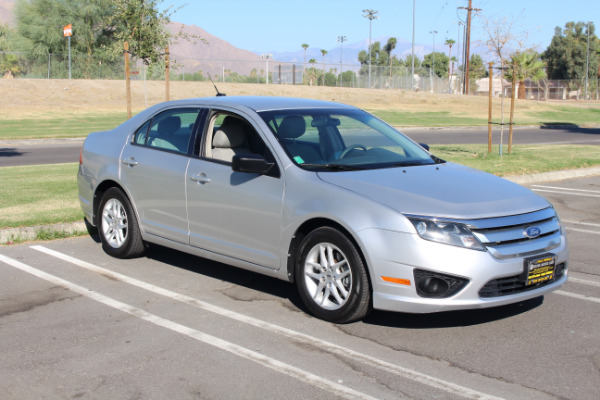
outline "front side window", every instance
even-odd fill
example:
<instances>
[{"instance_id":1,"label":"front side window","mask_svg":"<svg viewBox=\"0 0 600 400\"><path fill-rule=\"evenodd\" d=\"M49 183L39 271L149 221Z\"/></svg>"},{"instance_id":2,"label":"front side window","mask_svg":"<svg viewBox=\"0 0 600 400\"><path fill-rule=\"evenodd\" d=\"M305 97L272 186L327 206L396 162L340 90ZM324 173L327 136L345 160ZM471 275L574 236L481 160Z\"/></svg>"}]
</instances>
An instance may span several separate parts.
<instances>
[{"instance_id":1,"label":"front side window","mask_svg":"<svg viewBox=\"0 0 600 400\"><path fill-rule=\"evenodd\" d=\"M309 110L282 110L259 112L261 116L293 161L300 166L307 168L322 168L357 169L380 168L395 166L407 166L433 164L437 162L424 149L379 119L361 110L317 109Z\"/></svg>"},{"instance_id":2,"label":"front side window","mask_svg":"<svg viewBox=\"0 0 600 400\"><path fill-rule=\"evenodd\" d=\"M211 159L227 163L231 163L233 156L237 154L254 154L263 156L267 161L273 161L273 156L266 146L263 140L251 124L241 117L235 114L228 112L214 111L210 119L208 130L209 134L205 143L204 156Z\"/></svg>"},{"instance_id":3,"label":"front side window","mask_svg":"<svg viewBox=\"0 0 600 400\"><path fill-rule=\"evenodd\" d=\"M137 130L133 139L133 143L135 144L178 153L187 154L191 138L200 110L198 109L178 109L166 111L157 115Z\"/></svg>"}]
</instances>

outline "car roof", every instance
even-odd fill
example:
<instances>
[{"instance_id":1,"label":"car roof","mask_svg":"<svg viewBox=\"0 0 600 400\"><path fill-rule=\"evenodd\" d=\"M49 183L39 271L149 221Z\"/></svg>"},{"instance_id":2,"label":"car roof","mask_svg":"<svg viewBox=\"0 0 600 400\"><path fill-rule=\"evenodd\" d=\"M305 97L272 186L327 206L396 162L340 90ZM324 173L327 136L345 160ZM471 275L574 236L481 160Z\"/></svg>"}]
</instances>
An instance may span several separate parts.
<instances>
[{"instance_id":1,"label":"car roof","mask_svg":"<svg viewBox=\"0 0 600 400\"><path fill-rule=\"evenodd\" d=\"M337 102L300 98L268 96L219 96L212 97L176 100L168 103L175 105L197 105L216 106L220 104L240 107L240 106L249 108L257 112L264 111L292 109L336 108L340 109L355 109L355 107Z\"/></svg>"}]
</instances>

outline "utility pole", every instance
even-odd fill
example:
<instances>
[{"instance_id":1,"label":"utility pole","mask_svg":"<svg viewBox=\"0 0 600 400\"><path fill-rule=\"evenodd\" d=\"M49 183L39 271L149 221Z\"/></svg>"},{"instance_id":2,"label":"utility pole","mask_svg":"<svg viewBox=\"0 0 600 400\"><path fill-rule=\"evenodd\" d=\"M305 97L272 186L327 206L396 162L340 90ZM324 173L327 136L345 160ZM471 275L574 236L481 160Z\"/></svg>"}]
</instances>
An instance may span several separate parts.
<instances>
[{"instance_id":1,"label":"utility pole","mask_svg":"<svg viewBox=\"0 0 600 400\"><path fill-rule=\"evenodd\" d=\"M471 17L472 11L481 11L481 9L477 9L472 7L472 0L469 0L469 4L467 8L463 7L457 7L460 9L466 9L468 13L467 18L466 36L465 45L465 93L468 94L469 92L469 79L470 57L470 45L471 23Z\"/></svg>"}]
</instances>

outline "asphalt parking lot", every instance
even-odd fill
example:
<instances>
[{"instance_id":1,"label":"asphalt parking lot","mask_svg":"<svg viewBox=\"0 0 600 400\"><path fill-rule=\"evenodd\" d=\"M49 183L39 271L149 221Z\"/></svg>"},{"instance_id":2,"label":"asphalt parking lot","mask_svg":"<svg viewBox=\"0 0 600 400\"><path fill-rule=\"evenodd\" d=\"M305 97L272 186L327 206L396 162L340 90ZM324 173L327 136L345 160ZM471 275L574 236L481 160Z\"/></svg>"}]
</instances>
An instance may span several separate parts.
<instances>
[{"instance_id":1,"label":"asphalt parking lot","mask_svg":"<svg viewBox=\"0 0 600 400\"><path fill-rule=\"evenodd\" d=\"M396 399L400 398L421 399L597 399L600 392L600 191L600 177L588 177L528 186L550 200L559 212L570 243L569 281L562 289L544 297L514 305L492 309L421 315L375 312L362 322L337 326L306 315L291 284L159 247L153 247L145 258L119 261L104 254L99 243L88 237L0 247L0 392L5 399L46 398L295 399Z\"/></svg>"}]
</instances>

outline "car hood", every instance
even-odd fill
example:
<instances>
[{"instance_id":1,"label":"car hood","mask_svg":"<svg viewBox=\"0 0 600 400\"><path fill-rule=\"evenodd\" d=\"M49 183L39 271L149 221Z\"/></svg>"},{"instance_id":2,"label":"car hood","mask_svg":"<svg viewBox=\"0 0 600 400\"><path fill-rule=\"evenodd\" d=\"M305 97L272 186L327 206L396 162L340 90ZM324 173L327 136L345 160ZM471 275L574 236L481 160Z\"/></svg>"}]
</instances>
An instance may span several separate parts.
<instances>
[{"instance_id":1,"label":"car hood","mask_svg":"<svg viewBox=\"0 0 600 400\"><path fill-rule=\"evenodd\" d=\"M367 197L379 203L406 214L456 219L472 219L489 218L527 213L549 207L549 203L541 197L519 185L487 173L452 163L435 165L403 167L357 171L329 172L319 172L318 176L324 181Z\"/></svg>"}]
</instances>

